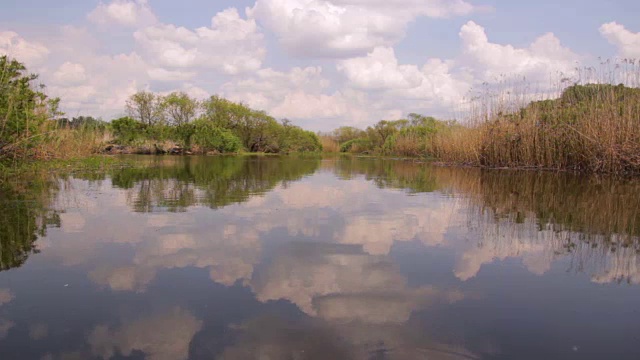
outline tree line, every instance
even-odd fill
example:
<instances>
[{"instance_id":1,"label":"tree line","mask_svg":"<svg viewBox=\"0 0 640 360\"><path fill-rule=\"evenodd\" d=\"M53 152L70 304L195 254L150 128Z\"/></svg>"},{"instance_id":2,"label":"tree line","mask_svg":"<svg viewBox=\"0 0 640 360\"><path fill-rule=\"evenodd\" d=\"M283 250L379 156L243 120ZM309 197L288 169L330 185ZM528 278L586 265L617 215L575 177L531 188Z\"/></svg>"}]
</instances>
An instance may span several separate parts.
<instances>
[{"instance_id":1,"label":"tree line","mask_svg":"<svg viewBox=\"0 0 640 360\"><path fill-rule=\"evenodd\" d=\"M349 126L343 126L321 136L325 150L333 148L333 152L374 154L381 155L422 156L429 156L429 145L436 134L454 129L460 126L457 122L440 120L430 116L412 113L406 119L390 120L382 120L364 130Z\"/></svg>"},{"instance_id":2,"label":"tree line","mask_svg":"<svg viewBox=\"0 0 640 360\"><path fill-rule=\"evenodd\" d=\"M314 132L304 130L287 120L278 121L263 111L255 110L241 103L236 103L218 96L212 96L204 101L200 101L183 92L174 92L167 95L162 95L146 91L141 91L131 96L126 103L127 116L115 119L110 124L116 139L123 144L131 144L141 140L161 141L171 140L186 148L195 148L202 151L235 152L242 150L250 152L280 153L287 152L313 152L323 150L318 137Z\"/></svg>"}]
</instances>

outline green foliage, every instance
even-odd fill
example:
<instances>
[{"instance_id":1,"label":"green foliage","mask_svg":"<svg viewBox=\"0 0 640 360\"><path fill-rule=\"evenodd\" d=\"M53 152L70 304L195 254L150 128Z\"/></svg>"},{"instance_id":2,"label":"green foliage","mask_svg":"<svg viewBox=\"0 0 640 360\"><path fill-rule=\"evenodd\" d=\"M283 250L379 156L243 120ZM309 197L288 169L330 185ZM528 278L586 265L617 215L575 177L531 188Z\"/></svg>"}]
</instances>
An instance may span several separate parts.
<instances>
[{"instance_id":1,"label":"green foliage","mask_svg":"<svg viewBox=\"0 0 640 360\"><path fill-rule=\"evenodd\" d=\"M141 91L131 96L126 103L126 113L131 117L145 125L149 126L161 124L165 121L164 102L162 97L151 92Z\"/></svg>"},{"instance_id":2,"label":"green foliage","mask_svg":"<svg viewBox=\"0 0 640 360\"><path fill-rule=\"evenodd\" d=\"M38 252L35 241L40 237L45 235L47 226L60 226L60 218L58 213L49 208L58 184L38 174L27 179L20 179L20 181L4 181L0 178L0 210L3 214L0 218L0 271L22 266L30 255Z\"/></svg>"},{"instance_id":3,"label":"green foliage","mask_svg":"<svg viewBox=\"0 0 640 360\"><path fill-rule=\"evenodd\" d=\"M133 200L131 204L135 212L149 212L162 208L173 212L185 211L188 207L197 205L217 208L246 201L253 195L265 193L278 185L297 180L316 171L321 159L290 156L283 157L227 156L211 157L199 156L182 158L142 157L137 162L137 166L112 170L110 174L113 186L126 189Z\"/></svg>"},{"instance_id":4,"label":"green foliage","mask_svg":"<svg viewBox=\"0 0 640 360\"><path fill-rule=\"evenodd\" d=\"M282 127L279 138L279 145L280 151L287 152L317 152L322 150L322 146L320 140L316 134L310 131L307 131L297 126L291 125L287 119L282 122Z\"/></svg>"},{"instance_id":5,"label":"green foliage","mask_svg":"<svg viewBox=\"0 0 640 360\"><path fill-rule=\"evenodd\" d=\"M347 126L343 126L333 131L332 135L335 140L340 144L342 144L348 141L356 139L365 136L364 131L353 127Z\"/></svg>"},{"instance_id":6,"label":"green foliage","mask_svg":"<svg viewBox=\"0 0 640 360\"><path fill-rule=\"evenodd\" d=\"M370 149L372 144L370 139L366 138L358 138L347 141L340 146L340 152L365 152L367 148Z\"/></svg>"},{"instance_id":7,"label":"green foliage","mask_svg":"<svg viewBox=\"0 0 640 360\"><path fill-rule=\"evenodd\" d=\"M189 123L194 119L197 114L199 106L198 101L190 97L185 92L174 92L162 98L162 107L166 114L166 116L170 123L179 127Z\"/></svg>"},{"instance_id":8,"label":"green foliage","mask_svg":"<svg viewBox=\"0 0 640 360\"><path fill-rule=\"evenodd\" d=\"M207 151L212 151L214 150L223 153L230 153L239 151L242 146L240 139L234 134L230 130L218 127L213 122L202 119L193 123L193 143L198 146Z\"/></svg>"},{"instance_id":9,"label":"green foliage","mask_svg":"<svg viewBox=\"0 0 640 360\"><path fill-rule=\"evenodd\" d=\"M108 127L108 123L99 119L96 119L90 116L78 116L70 119L65 117L60 118L56 121L59 128L64 128L78 130L87 130L104 131Z\"/></svg>"},{"instance_id":10,"label":"green foliage","mask_svg":"<svg viewBox=\"0 0 640 360\"><path fill-rule=\"evenodd\" d=\"M58 111L59 99L49 99L43 92L36 90L34 82L37 78L37 75L27 73L26 67L21 63L6 56L0 56L0 160L8 158L25 158L33 155L33 151L43 139L42 135L46 132L46 120L61 113Z\"/></svg>"},{"instance_id":11,"label":"green foliage","mask_svg":"<svg viewBox=\"0 0 640 360\"><path fill-rule=\"evenodd\" d=\"M131 144L138 139L142 137L145 126L141 123L137 121L130 117L122 117L111 121L110 125L113 133L119 143L124 144Z\"/></svg>"},{"instance_id":12,"label":"green foliage","mask_svg":"<svg viewBox=\"0 0 640 360\"><path fill-rule=\"evenodd\" d=\"M340 152L365 153L410 156L422 156L427 155L426 150L428 144L434 135L451 128L455 123L438 120L434 118L412 113L407 119L391 120L382 120L364 131L351 127L342 127L332 132L332 137L335 141L340 142Z\"/></svg>"}]
</instances>

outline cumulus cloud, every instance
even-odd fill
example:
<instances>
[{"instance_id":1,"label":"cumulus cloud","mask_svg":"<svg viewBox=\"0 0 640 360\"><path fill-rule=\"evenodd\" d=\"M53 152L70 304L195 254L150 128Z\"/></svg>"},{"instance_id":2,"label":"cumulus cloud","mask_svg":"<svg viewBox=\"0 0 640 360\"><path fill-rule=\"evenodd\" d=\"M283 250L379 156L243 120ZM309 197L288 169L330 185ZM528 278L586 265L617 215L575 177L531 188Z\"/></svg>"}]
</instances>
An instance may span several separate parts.
<instances>
[{"instance_id":1,"label":"cumulus cloud","mask_svg":"<svg viewBox=\"0 0 640 360\"><path fill-rule=\"evenodd\" d=\"M114 0L108 3L100 2L96 8L86 16L92 22L101 25L119 25L129 27L144 27L156 23L157 19L150 7L147 0Z\"/></svg>"},{"instance_id":2,"label":"cumulus cloud","mask_svg":"<svg viewBox=\"0 0 640 360\"><path fill-rule=\"evenodd\" d=\"M472 21L468 21L461 29L459 35L462 41L462 53L461 65L470 68L479 81L495 81L500 75L513 76L526 76L529 81L543 80L548 81L549 77L559 72L568 73L573 71L580 57L569 49L562 46L560 40L551 33L544 34L538 38L527 48L517 48L511 45L503 45L490 42L484 28Z\"/></svg>"},{"instance_id":3,"label":"cumulus cloud","mask_svg":"<svg viewBox=\"0 0 640 360\"><path fill-rule=\"evenodd\" d=\"M266 51L263 44L263 36L259 31L254 19L242 19L236 8L230 8L215 15L211 21L211 27L202 27L192 30L170 24L159 24L136 31L134 37L139 45L145 50L148 55L150 62L156 62L160 65L172 68L212 68L220 70L228 74L235 74L260 69Z\"/></svg>"},{"instance_id":4,"label":"cumulus cloud","mask_svg":"<svg viewBox=\"0 0 640 360\"><path fill-rule=\"evenodd\" d=\"M26 40L13 31L0 31L0 55L6 55L12 58L14 58L30 66L34 66L41 65L44 60L46 59L50 52L49 48L38 42L31 42Z\"/></svg>"},{"instance_id":5,"label":"cumulus cloud","mask_svg":"<svg viewBox=\"0 0 640 360\"><path fill-rule=\"evenodd\" d=\"M283 46L296 55L308 57L330 57L335 58L355 56L363 54L378 46L390 46L403 37L408 23L421 16L434 17L444 17L470 14L474 9L473 5L461 0L450 1L432 0L423 1L407 0L380 1L342 0L257 0L252 8L247 9L248 15L258 20L261 24L275 33Z\"/></svg>"},{"instance_id":6,"label":"cumulus cloud","mask_svg":"<svg viewBox=\"0 0 640 360\"><path fill-rule=\"evenodd\" d=\"M196 71L174 71L165 69L163 68L155 67L147 70L147 74L151 80L163 81L167 82L184 81L192 79L196 75Z\"/></svg>"},{"instance_id":7,"label":"cumulus cloud","mask_svg":"<svg viewBox=\"0 0 640 360\"><path fill-rule=\"evenodd\" d=\"M416 107L439 107L450 106L459 102L471 86L470 82L459 75L454 74L452 69L454 62L441 60L436 58L430 59L420 68L416 65L400 65L396 57L395 52L392 48L379 47L375 49L364 57L353 58L341 61L336 67L348 78L348 85L365 90L383 91L383 96L387 98L413 101Z\"/></svg>"},{"instance_id":8,"label":"cumulus cloud","mask_svg":"<svg viewBox=\"0 0 640 360\"><path fill-rule=\"evenodd\" d=\"M122 113L126 99L132 94L141 89L148 83L150 77L147 73L148 65L136 52L128 54L120 54L112 56L93 54L86 54L78 56L72 65L63 64L53 76L46 91L52 96L61 97L63 110L72 110L95 116L112 115ZM72 81L83 77L74 71L84 69L85 81Z\"/></svg>"},{"instance_id":9,"label":"cumulus cloud","mask_svg":"<svg viewBox=\"0 0 640 360\"><path fill-rule=\"evenodd\" d=\"M421 74L417 66L413 65L399 65L392 47L377 47L365 57L354 58L342 61L337 68L344 73L354 86L360 87L366 89L382 89L413 88L419 86L422 82Z\"/></svg>"},{"instance_id":10,"label":"cumulus cloud","mask_svg":"<svg viewBox=\"0 0 640 360\"><path fill-rule=\"evenodd\" d=\"M69 62L64 62L53 75L53 78L58 84L63 85L67 84L69 85L73 85L84 82L87 79L85 67L80 64Z\"/></svg>"},{"instance_id":11,"label":"cumulus cloud","mask_svg":"<svg viewBox=\"0 0 640 360\"><path fill-rule=\"evenodd\" d=\"M606 40L617 48L619 56L626 58L640 58L640 33L635 33L628 30L622 25L615 22L610 22L602 25L599 29L600 33L606 38Z\"/></svg>"},{"instance_id":12,"label":"cumulus cloud","mask_svg":"<svg viewBox=\"0 0 640 360\"><path fill-rule=\"evenodd\" d=\"M307 119L319 120L330 119L337 121L348 119L354 124L367 122L374 114L386 116L393 110L383 109L371 102L367 94L361 90L347 88L329 92L330 82L324 75L321 67L310 67L302 68L296 67L287 72L282 72L271 69L262 69L253 74L242 79L228 82L222 86L222 95L234 101L242 101L257 109L265 110L276 118Z\"/></svg>"}]
</instances>

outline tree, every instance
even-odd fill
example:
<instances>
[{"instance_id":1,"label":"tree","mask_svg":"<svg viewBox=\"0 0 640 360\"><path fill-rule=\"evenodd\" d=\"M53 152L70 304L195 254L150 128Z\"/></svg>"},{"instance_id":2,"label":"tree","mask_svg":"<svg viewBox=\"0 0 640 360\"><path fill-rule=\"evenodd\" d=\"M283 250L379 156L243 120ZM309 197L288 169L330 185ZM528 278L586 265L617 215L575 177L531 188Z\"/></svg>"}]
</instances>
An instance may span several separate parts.
<instances>
[{"instance_id":1,"label":"tree","mask_svg":"<svg viewBox=\"0 0 640 360\"><path fill-rule=\"evenodd\" d=\"M346 142L352 140L365 136L365 131L353 127L347 126L343 126L333 131L333 138L341 144Z\"/></svg>"},{"instance_id":2,"label":"tree","mask_svg":"<svg viewBox=\"0 0 640 360\"><path fill-rule=\"evenodd\" d=\"M163 123L164 121L164 116L163 101L162 97L150 92L142 91L130 96L126 103L126 113L132 118L146 125L150 126Z\"/></svg>"},{"instance_id":3,"label":"tree","mask_svg":"<svg viewBox=\"0 0 640 360\"><path fill-rule=\"evenodd\" d=\"M190 123L197 115L199 104L197 100L190 97L185 92L174 92L163 98L163 107L168 118L171 123L177 126L179 126Z\"/></svg>"}]
</instances>

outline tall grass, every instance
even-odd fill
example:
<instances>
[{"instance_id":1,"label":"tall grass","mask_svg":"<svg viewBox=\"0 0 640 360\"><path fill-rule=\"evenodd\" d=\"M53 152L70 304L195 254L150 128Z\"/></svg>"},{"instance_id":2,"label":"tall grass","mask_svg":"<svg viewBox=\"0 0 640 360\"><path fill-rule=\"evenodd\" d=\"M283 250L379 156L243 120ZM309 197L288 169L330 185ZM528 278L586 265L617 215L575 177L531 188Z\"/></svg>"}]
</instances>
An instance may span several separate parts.
<instances>
[{"instance_id":1,"label":"tall grass","mask_svg":"<svg viewBox=\"0 0 640 360\"><path fill-rule=\"evenodd\" d=\"M47 131L45 132L42 140L38 146L34 149L34 158L40 160L77 158L86 157L90 155L100 153L105 145L111 138L110 132L101 129L97 129L90 127L70 128L53 124L49 124Z\"/></svg>"},{"instance_id":2,"label":"tall grass","mask_svg":"<svg viewBox=\"0 0 640 360\"><path fill-rule=\"evenodd\" d=\"M340 152L340 146L338 142L330 136L328 135L320 135L319 138L320 142L322 146L322 151L326 153L336 153Z\"/></svg>"},{"instance_id":3,"label":"tall grass","mask_svg":"<svg viewBox=\"0 0 640 360\"><path fill-rule=\"evenodd\" d=\"M587 84L576 84L559 89L560 96L542 98L523 106L527 93L513 95L497 92L477 97L468 118L463 125L452 127L435 135L428 145L428 151L441 161L491 167L514 167L575 170L589 172L614 173L640 173L640 89L636 88L640 74L640 65L632 61L624 61L622 66L609 68L609 73L590 69L584 70L580 76ZM616 80L622 80L629 86L612 84Z\"/></svg>"}]
</instances>

